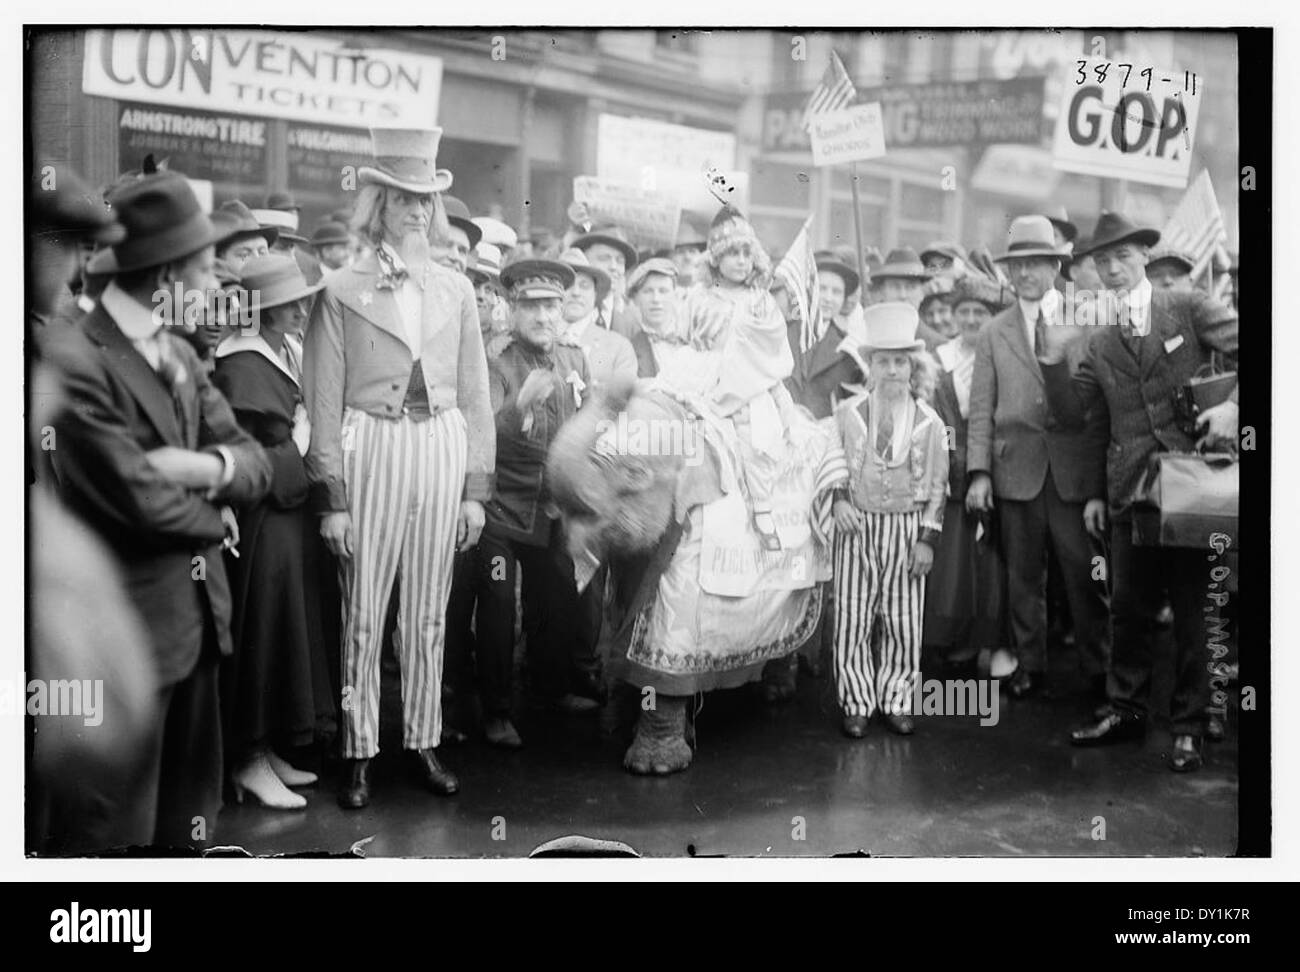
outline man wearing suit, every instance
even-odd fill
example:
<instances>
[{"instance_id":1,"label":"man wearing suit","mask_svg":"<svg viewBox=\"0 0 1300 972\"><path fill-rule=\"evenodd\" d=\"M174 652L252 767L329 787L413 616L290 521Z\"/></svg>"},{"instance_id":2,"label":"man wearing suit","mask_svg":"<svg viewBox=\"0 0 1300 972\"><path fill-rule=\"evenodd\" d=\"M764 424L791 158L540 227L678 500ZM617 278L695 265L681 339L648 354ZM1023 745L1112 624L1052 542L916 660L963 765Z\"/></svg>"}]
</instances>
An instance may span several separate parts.
<instances>
[{"instance_id":1,"label":"man wearing suit","mask_svg":"<svg viewBox=\"0 0 1300 972\"><path fill-rule=\"evenodd\" d=\"M1075 366L1067 359L1068 335L1050 333L1040 359L1052 410L1064 425L1093 427L1107 436L1107 493L1109 498L1114 649L1107 687L1110 706L1097 722L1074 731L1071 741L1077 746L1099 745L1140 737L1145 730L1152 665L1152 634L1166 591L1174 609L1174 688L1170 706L1173 737L1172 770L1189 772L1202 766L1201 744L1210 694L1203 609L1209 581L1206 554L1198 549L1134 546L1130 500L1152 456L1161 450L1189 452L1200 446L1236 448L1238 428L1237 394L1198 415L1199 441L1179 426L1173 396L1217 350L1229 370L1235 370L1238 339L1237 313L1203 293L1153 289L1144 272L1150 249L1160 240L1158 231L1136 227L1121 215L1103 213L1087 248L1107 289L1097 302L1110 326L1099 327Z\"/></svg>"},{"instance_id":2,"label":"man wearing suit","mask_svg":"<svg viewBox=\"0 0 1300 972\"><path fill-rule=\"evenodd\" d=\"M227 503L255 503L270 486L270 466L260 446L239 428L227 403L208 380L192 348L173 331L192 304L175 305L175 296L208 295L215 289L213 244L219 235L181 174L163 171L122 187L110 201L127 236L113 247L107 271L114 276L95 307L50 355L61 370L69 402L56 424L55 470L69 507L100 533L120 559L129 595L151 637L159 687L158 714L139 778L105 788L104 807L119 820L133 819L140 840L162 846L200 845L210 836L221 801L222 753L217 691L218 657L230 654L230 593L221 555L223 541L237 543Z\"/></svg>"},{"instance_id":3,"label":"man wearing suit","mask_svg":"<svg viewBox=\"0 0 1300 972\"><path fill-rule=\"evenodd\" d=\"M793 374L785 381L795 401L809 410L817 420L829 417L838 401L851 395L843 386L862 381L862 369L847 348L861 342L848 342L841 311L847 296L857 291L859 284L859 274L838 260L822 259L817 262L819 281L819 300L822 319L827 322L823 335L806 350L799 347L803 323L796 321L789 325L788 332L795 363Z\"/></svg>"},{"instance_id":4,"label":"man wearing suit","mask_svg":"<svg viewBox=\"0 0 1300 972\"><path fill-rule=\"evenodd\" d=\"M335 271L315 304L304 347L304 387L313 432L306 462L324 540L340 562L344 612L342 647L343 756L349 761L338 799L349 810L369 804L371 758L378 753L380 658L385 612L395 580L400 577L399 656L403 682L403 747L416 753L424 782L435 794L454 795L460 783L437 757L442 722L441 689L446 612L455 550L473 547L484 524L483 503L490 497L495 443L487 370L473 289L467 277L434 262L429 248L436 194L451 188L452 173L434 168L441 130L372 129L375 164L361 167L354 228L374 245L373 253L353 266Z\"/></svg>"},{"instance_id":5,"label":"man wearing suit","mask_svg":"<svg viewBox=\"0 0 1300 972\"><path fill-rule=\"evenodd\" d=\"M1009 250L997 260L1006 263L1019 299L993 319L978 337L970 397L967 508L976 513L992 510L996 496L1008 574L1008 597L1013 638L1020 664L1008 688L1017 698L1034 690L1046 669L1046 601L1048 540L1061 570L1083 668L1098 689L1104 679L1109 649L1106 602L1094 579L1088 532L1100 533L1105 484L1099 450L1101 439L1089 440L1089 430L1064 430L1049 410L1036 354L1041 352L1046 331L1060 326L1061 297L1052 285L1069 250L1056 243L1052 225L1044 216L1025 216L1011 223Z\"/></svg>"}]
</instances>

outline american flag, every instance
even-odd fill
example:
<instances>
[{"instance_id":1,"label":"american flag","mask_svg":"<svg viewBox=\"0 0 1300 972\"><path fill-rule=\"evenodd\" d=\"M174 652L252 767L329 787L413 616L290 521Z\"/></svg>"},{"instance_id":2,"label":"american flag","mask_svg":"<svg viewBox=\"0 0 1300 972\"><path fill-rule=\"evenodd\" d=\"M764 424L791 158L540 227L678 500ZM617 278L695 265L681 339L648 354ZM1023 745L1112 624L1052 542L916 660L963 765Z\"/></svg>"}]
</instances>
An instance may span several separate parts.
<instances>
[{"instance_id":1,"label":"american flag","mask_svg":"<svg viewBox=\"0 0 1300 972\"><path fill-rule=\"evenodd\" d=\"M805 131L809 130L813 116L847 107L857 98L857 92L837 53L832 51L830 57L830 62L820 82L810 97L805 109L802 124Z\"/></svg>"},{"instance_id":2,"label":"american flag","mask_svg":"<svg viewBox=\"0 0 1300 972\"><path fill-rule=\"evenodd\" d=\"M774 271L775 278L785 287L798 314L801 322L799 344L801 352L806 352L824 335L825 323L821 317L818 298L818 277L810 230L813 217L810 215Z\"/></svg>"},{"instance_id":3,"label":"american flag","mask_svg":"<svg viewBox=\"0 0 1300 972\"><path fill-rule=\"evenodd\" d=\"M1191 274L1193 281L1206 271L1215 255L1227 242L1224 221L1207 170L1202 170L1189 187L1161 234L1161 245L1184 253L1194 261L1194 267Z\"/></svg>"}]
</instances>

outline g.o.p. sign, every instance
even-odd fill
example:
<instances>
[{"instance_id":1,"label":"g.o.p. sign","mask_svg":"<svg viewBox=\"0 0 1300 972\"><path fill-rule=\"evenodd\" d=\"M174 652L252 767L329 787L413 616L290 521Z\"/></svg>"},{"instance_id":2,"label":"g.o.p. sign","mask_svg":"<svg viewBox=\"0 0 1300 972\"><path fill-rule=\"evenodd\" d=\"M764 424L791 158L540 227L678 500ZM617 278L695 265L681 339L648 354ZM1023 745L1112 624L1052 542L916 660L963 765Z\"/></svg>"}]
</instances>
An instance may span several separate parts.
<instances>
[{"instance_id":1,"label":"g.o.p. sign","mask_svg":"<svg viewBox=\"0 0 1300 972\"><path fill-rule=\"evenodd\" d=\"M1070 66L1061 101L1053 148L1053 164L1059 169L1104 177L1111 177L1180 188L1187 184L1204 80L1189 71L1160 70L1146 65L1080 58Z\"/></svg>"}]
</instances>

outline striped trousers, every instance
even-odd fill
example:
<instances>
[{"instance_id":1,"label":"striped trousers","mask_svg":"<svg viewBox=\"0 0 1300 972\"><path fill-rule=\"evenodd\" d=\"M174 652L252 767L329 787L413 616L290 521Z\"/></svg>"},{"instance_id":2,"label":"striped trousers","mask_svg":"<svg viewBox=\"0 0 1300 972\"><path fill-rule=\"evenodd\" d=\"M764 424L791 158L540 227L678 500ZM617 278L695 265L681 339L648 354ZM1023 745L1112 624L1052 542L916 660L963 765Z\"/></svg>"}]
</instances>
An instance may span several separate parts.
<instances>
[{"instance_id":1,"label":"striped trousers","mask_svg":"<svg viewBox=\"0 0 1300 972\"><path fill-rule=\"evenodd\" d=\"M386 419L348 408L343 419L343 471L353 528L353 557L341 563L341 587L344 595L342 649L342 755L347 758L370 758L378 752L381 654L386 610L396 576L401 575L396 647L402 676L403 744L407 750L438 747L441 733L441 685L446 612L467 457L466 422L458 409L445 410L420 423L408 418Z\"/></svg>"},{"instance_id":2,"label":"striped trousers","mask_svg":"<svg viewBox=\"0 0 1300 972\"><path fill-rule=\"evenodd\" d=\"M895 715L911 712L914 675L920 670L925 579L911 577L908 567L911 552L921 532L921 510L904 513L864 513L866 525L864 533L846 533L837 529L832 543L835 599L834 670L838 703L845 716L871 716L878 708ZM872 634L879 621L879 658L873 657Z\"/></svg>"}]
</instances>

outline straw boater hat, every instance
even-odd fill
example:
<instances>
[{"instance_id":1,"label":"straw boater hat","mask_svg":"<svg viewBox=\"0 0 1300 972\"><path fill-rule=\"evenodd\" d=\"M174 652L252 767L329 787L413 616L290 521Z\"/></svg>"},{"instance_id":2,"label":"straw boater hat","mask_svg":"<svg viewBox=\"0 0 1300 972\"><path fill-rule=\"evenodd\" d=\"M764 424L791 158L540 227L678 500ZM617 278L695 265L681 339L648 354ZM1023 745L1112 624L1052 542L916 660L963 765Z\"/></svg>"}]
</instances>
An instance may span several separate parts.
<instances>
[{"instance_id":1,"label":"straw boater hat","mask_svg":"<svg viewBox=\"0 0 1300 972\"><path fill-rule=\"evenodd\" d=\"M590 264L585 254L576 248L571 248L560 254L560 260L574 269L575 273L589 276L596 288L597 301L603 301L611 286L611 279L605 271Z\"/></svg>"},{"instance_id":2,"label":"straw boater hat","mask_svg":"<svg viewBox=\"0 0 1300 972\"><path fill-rule=\"evenodd\" d=\"M472 222L481 230L481 240L500 249L512 249L518 246L518 236L514 229L502 221L489 216L473 217Z\"/></svg>"},{"instance_id":3,"label":"straw boater hat","mask_svg":"<svg viewBox=\"0 0 1300 972\"><path fill-rule=\"evenodd\" d=\"M310 296L323 288L324 284L308 285L296 261L291 255L279 254L270 254L249 260L240 271L240 283L251 312L283 305Z\"/></svg>"},{"instance_id":4,"label":"straw boater hat","mask_svg":"<svg viewBox=\"0 0 1300 972\"><path fill-rule=\"evenodd\" d=\"M440 127L423 129L371 128L371 135L374 164L359 167L357 174L360 183L382 185L421 195L445 192L453 184L453 175L449 170L436 168L437 151L443 131Z\"/></svg>"},{"instance_id":5,"label":"straw boater hat","mask_svg":"<svg viewBox=\"0 0 1300 972\"><path fill-rule=\"evenodd\" d=\"M95 274L112 274L146 269L186 257L216 243L221 237L221 232L203 211L186 178L177 172L161 171L129 183L116 190L107 200L126 234L110 247L97 253L88 271Z\"/></svg>"},{"instance_id":6,"label":"straw boater hat","mask_svg":"<svg viewBox=\"0 0 1300 972\"><path fill-rule=\"evenodd\" d=\"M1080 256L1094 253L1099 250L1129 240L1152 248L1160 241L1160 234L1156 229L1139 227L1130 220L1121 214L1105 211L1101 215L1090 240L1085 247L1078 247L1075 252Z\"/></svg>"},{"instance_id":7,"label":"straw boater hat","mask_svg":"<svg viewBox=\"0 0 1300 972\"><path fill-rule=\"evenodd\" d=\"M512 300L529 300L561 298L572 285L575 278L575 271L568 264L548 259L527 258L508 265L502 269L500 277L502 286L506 288Z\"/></svg>"},{"instance_id":8,"label":"straw boater hat","mask_svg":"<svg viewBox=\"0 0 1300 972\"><path fill-rule=\"evenodd\" d=\"M1058 247L1055 241L1055 233L1052 225L1047 217L1039 215L1028 215L1019 217L1012 221L1008 232L1009 240L1008 248L1005 253L994 258L994 262L1003 262L1013 259L1029 257L1043 257L1052 258L1065 262L1070 260L1072 253L1068 244Z\"/></svg>"},{"instance_id":9,"label":"straw boater hat","mask_svg":"<svg viewBox=\"0 0 1300 972\"><path fill-rule=\"evenodd\" d=\"M500 249L491 243L479 242L474 249L474 259L467 272L471 279L476 285L490 281L499 281L502 264L502 257Z\"/></svg>"},{"instance_id":10,"label":"straw boater hat","mask_svg":"<svg viewBox=\"0 0 1300 972\"><path fill-rule=\"evenodd\" d=\"M863 309L863 321L867 338L859 350L865 359L873 352L880 350L919 351L924 349L925 342L915 337L920 322L918 312L907 302L891 301L869 305Z\"/></svg>"}]
</instances>

